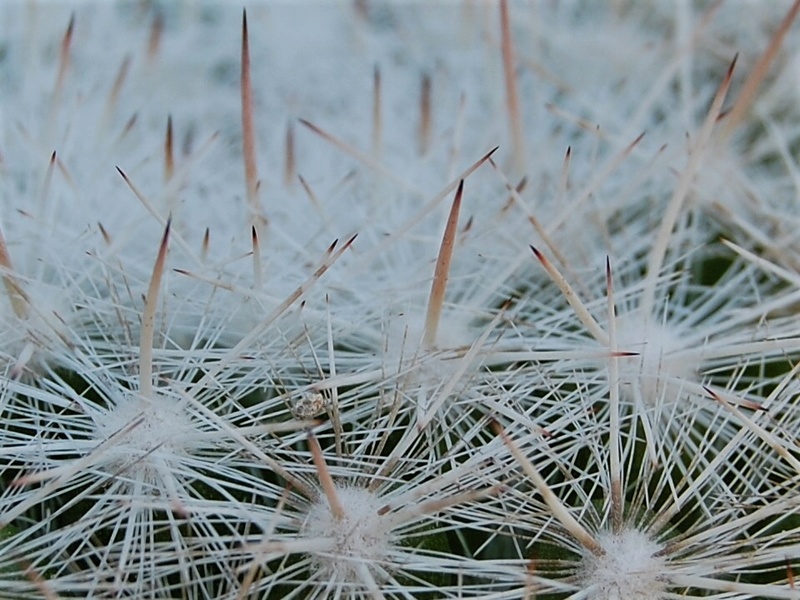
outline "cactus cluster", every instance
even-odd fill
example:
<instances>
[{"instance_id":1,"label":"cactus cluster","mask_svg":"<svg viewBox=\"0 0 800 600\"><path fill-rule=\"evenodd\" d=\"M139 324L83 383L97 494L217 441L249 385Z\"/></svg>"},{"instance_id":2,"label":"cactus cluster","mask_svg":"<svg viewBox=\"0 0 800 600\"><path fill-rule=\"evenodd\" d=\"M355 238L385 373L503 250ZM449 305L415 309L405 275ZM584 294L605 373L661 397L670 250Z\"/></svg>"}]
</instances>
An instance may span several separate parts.
<instances>
[{"instance_id":1,"label":"cactus cluster","mask_svg":"<svg viewBox=\"0 0 800 600\"><path fill-rule=\"evenodd\" d=\"M800 328L796 314L800 303L800 47L795 2L475 2L210 2L139 0L54 3L14 0L0 5L0 585L0 598L350 599L439 598L654 600L673 598L800 598L793 574L800 561Z\"/></svg>"}]
</instances>

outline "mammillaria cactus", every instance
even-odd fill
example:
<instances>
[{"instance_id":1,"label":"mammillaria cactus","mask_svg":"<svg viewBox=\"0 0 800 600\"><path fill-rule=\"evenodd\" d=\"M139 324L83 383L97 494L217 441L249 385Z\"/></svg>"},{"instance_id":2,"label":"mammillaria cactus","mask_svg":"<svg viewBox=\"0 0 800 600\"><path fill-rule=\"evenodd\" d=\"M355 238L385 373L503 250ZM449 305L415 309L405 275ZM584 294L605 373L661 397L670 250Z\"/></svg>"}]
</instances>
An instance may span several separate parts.
<instances>
[{"instance_id":1,"label":"mammillaria cactus","mask_svg":"<svg viewBox=\"0 0 800 600\"><path fill-rule=\"evenodd\" d=\"M680 597L796 598L794 574L800 555L797 361L800 357L797 263L798 1L764 3L435 2L247 3L158 1L40 3L14 0L0 6L0 474L0 598L583 598L651 600Z\"/></svg>"}]
</instances>

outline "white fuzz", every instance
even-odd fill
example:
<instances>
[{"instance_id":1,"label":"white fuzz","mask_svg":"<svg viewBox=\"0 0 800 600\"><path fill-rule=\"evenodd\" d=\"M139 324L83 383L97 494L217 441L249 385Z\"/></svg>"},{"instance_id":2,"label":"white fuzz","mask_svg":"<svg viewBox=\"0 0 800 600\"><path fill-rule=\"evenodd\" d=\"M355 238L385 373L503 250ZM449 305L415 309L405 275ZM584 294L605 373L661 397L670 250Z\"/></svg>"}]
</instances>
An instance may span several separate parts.
<instances>
[{"instance_id":1,"label":"white fuzz","mask_svg":"<svg viewBox=\"0 0 800 600\"><path fill-rule=\"evenodd\" d=\"M661 547L637 529L625 529L618 533L605 532L597 536L597 541L605 553L601 557L587 552L581 565L581 575L587 587L595 591L590 597L600 600L657 600L663 597L666 585L661 579L665 566L665 559L657 554Z\"/></svg>"},{"instance_id":2,"label":"white fuzz","mask_svg":"<svg viewBox=\"0 0 800 600\"><path fill-rule=\"evenodd\" d=\"M360 571L366 566L374 576L386 561L392 546L391 521L377 512L386 503L368 490L355 487L336 486L336 492L345 512L344 517L338 520L333 513L325 496L320 496L309 512L307 524L307 535L312 538L333 538L334 544L330 551L317 553L313 556L312 565L318 576L333 581L348 583L356 583L362 581Z\"/></svg>"},{"instance_id":3,"label":"white fuzz","mask_svg":"<svg viewBox=\"0 0 800 600\"><path fill-rule=\"evenodd\" d=\"M107 439L127 428L131 430L116 444L109 449L106 459L107 467L112 472L135 465L136 470L143 470L146 479L151 479L166 467L175 465L171 457L184 454L186 439L196 428L183 405L171 397L160 396L151 402L136 397L122 398L108 413L103 415L97 425L96 435L99 440Z\"/></svg>"}]
</instances>

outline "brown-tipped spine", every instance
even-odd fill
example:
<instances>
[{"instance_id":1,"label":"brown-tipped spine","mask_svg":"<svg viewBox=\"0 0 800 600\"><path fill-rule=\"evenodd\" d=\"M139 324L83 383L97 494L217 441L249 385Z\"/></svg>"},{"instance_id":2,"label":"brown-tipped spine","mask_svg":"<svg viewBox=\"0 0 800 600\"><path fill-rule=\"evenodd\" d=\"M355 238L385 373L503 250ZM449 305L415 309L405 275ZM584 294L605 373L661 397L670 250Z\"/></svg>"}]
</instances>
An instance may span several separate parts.
<instances>
[{"instance_id":1,"label":"brown-tipped spine","mask_svg":"<svg viewBox=\"0 0 800 600\"><path fill-rule=\"evenodd\" d=\"M296 164L295 137L294 128L292 120L287 125L285 137L285 151L284 174L284 185L287 189L293 187L296 177L297 179Z\"/></svg>"},{"instance_id":2,"label":"brown-tipped spine","mask_svg":"<svg viewBox=\"0 0 800 600\"><path fill-rule=\"evenodd\" d=\"M242 27L241 68L241 107L243 142L243 153L247 200L251 215L251 220L260 224L266 221L262 214L258 196L259 180L256 155L254 113L254 102L251 75L249 41L246 10L243 10Z\"/></svg>"},{"instance_id":3,"label":"brown-tipped spine","mask_svg":"<svg viewBox=\"0 0 800 600\"><path fill-rule=\"evenodd\" d=\"M517 83L516 62L507 0L500 0L501 42L501 48L506 90L506 102L508 114L509 126L513 149L513 166L515 171L520 172L525 168L526 160L526 154L524 140L523 122L521 113L518 88Z\"/></svg>"},{"instance_id":4,"label":"brown-tipped spine","mask_svg":"<svg viewBox=\"0 0 800 600\"><path fill-rule=\"evenodd\" d=\"M173 128L172 115L168 115L164 146L164 179L165 183L169 182L172 178L175 170L173 143Z\"/></svg>"},{"instance_id":5,"label":"brown-tipped spine","mask_svg":"<svg viewBox=\"0 0 800 600\"><path fill-rule=\"evenodd\" d=\"M379 68L376 65L373 72L373 104L372 119L373 123L372 134L372 146L375 156L380 159L382 148L382 90L381 73Z\"/></svg>"},{"instance_id":6,"label":"brown-tipped spine","mask_svg":"<svg viewBox=\"0 0 800 600\"><path fill-rule=\"evenodd\" d=\"M153 391L153 383L152 379L153 367L152 362L155 331L155 319L160 288L164 270L168 248L171 223L171 216L167 221L154 265L148 290L146 295L140 337L140 394L143 398L152 399Z\"/></svg>"},{"instance_id":7,"label":"brown-tipped spine","mask_svg":"<svg viewBox=\"0 0 800 600\"><path fill-rule=\"evenodd\" d=\"M424 155L428 151L431 141L432 119L432 81L430 75L424 73L421 78L420 97L420 118L418 128L418 151L420 155Z\"/></svg>"},{"instance_id":8,"label":"brown-tipped spine","mask_svg":"<svg viewBox=\"0 0 800 600\"><path fill-rule=\"evenodd\" d=\"M314 464L317 470L319 480L323 491L327 499L332 514L337 521L343 520L346 516L346 512L340 500L336 491L335 485L331 476L318 441L310 430L308 433L308 443Z\"/></svg>"},{"instance_id":9,"label":"brown-tipped spine","mask_svg":"<svg viewBox=\"0 0 800 600\"><path fill-rule=\"evenodd\" d=\"M464 180L462 179L459 183L449 215L443 236L437 260L429 298L423 343L430 348L435 346L437 332L443 306L445 294L455 243L459 215L463 192Z\"/></svg>"}]
</instances>

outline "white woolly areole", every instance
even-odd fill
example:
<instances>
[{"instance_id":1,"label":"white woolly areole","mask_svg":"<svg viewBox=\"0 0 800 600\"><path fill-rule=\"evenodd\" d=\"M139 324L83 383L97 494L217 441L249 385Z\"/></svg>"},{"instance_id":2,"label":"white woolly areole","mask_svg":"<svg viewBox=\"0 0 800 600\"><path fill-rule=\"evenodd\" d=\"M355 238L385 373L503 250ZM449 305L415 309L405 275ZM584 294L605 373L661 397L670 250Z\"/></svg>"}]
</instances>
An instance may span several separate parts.
<instances>
[{"instance_id":1,"label":"white woolly areole","mask_svg":"<svg viewBox=\"0 0 800 600\"><path fill-rule=\"evenodd\" d=\"M655 406L663 402L672 402L676 400L681 390L681 382L692 382L697 380L697 364L684 358L685 345L678 332L653 321L642 318L637 312L620 316L617 331L617 346L620 350L639 353L638 355L620 359L620 375L622 383L638 387L642 400L647 406ZM634 400L637 394L633 391Z\"/></svg>"},{"instance_id":2,"label":"white woolly areole","mask_svg":"<svg viewBox=\"0 0 800 600\"><path fill-rule=\"evenodd\" d=\"M656 555L661 547L643 533L633 529L627 529L617 533L606 532L599 535L597 539L605 553L602 557L591 553L586 554L581 565L580 572L585 587L590 589L594 592L589 596L597 600L658 600L663 597L666 586L663 576L666 563L664 558Z\"/></svg>"},{"instance_id":3,"label":"white woolly areole","mask_svg":"<svg viewBox=\"0 0 800 600\"><path fill-rule=\"evenodd\" d=\"M156 463L169 463L169 459L177 454L183 454L190 435L194 428L191 418L180 403L176 402L174 398L158 396L151 402L133 395L121 399L109 413L103 415L102 421L97 424L96 435L101 439L106 439L130 427L130 431L108 450L108 462L111 470L129 466L147 471L154 468Z\"/></svg>"},{"instance_id":4,"label":"white woolly areole","mask_svg":"<svg viewBox=\"0 0 800 600\"><path fill-rule=\"evenodd\" d=\"M385 503L373 493L361 488L336 486L336 493L345 512L344 518L336 520L331 510L326 497L322 494L309 512L307 523L307 535L312 538L333 538L334 546L330 551L317 553L313 556L313 568L317 570L320 576L335 581L356 583L364 580L357 571L365 567L374 575L378 566L386 561L391 548L391 537L386 517L379 515L378 511Z\"/></svg>"}]
</instances>

